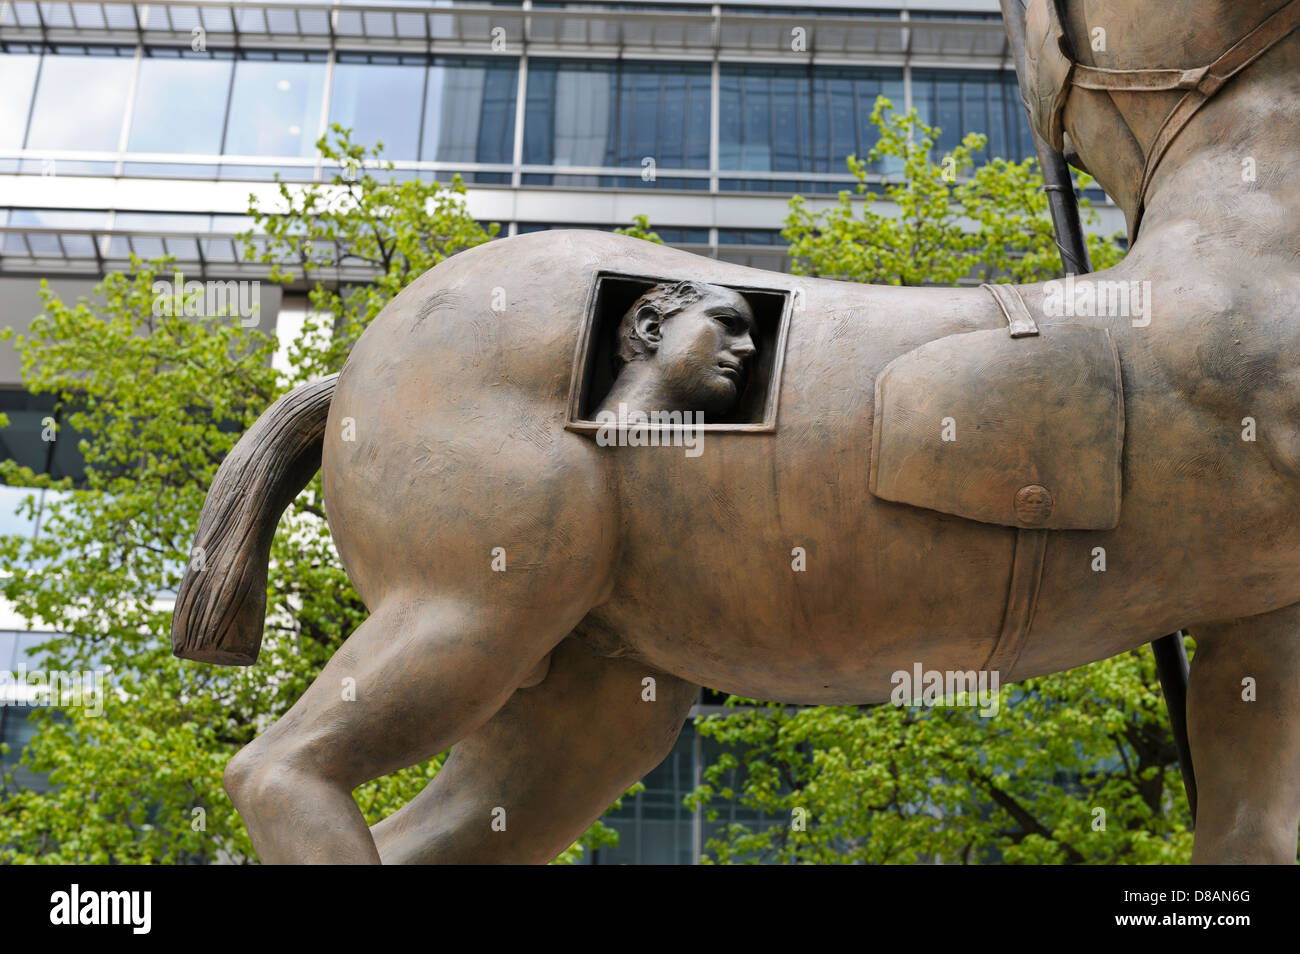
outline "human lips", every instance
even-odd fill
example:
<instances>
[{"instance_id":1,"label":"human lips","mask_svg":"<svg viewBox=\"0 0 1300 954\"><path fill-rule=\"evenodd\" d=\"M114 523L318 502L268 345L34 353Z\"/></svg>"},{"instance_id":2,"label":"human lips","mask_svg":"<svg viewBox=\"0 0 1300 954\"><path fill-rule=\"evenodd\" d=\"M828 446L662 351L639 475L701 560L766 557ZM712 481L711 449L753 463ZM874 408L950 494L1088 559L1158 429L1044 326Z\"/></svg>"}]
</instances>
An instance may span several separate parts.
<instances>
[{"instance_id":1,"label":"human lips","mask_svg":"<svg viewBox=\"0 0 1300 954\"><path fill-rule=\"evenodd\" d=\"M744 374L744 370L743 366L740 362L728 359L724 359L718 362L718 366L724 374L730 374L738 384L743 378Z\"/></svg>"}]
</instances>

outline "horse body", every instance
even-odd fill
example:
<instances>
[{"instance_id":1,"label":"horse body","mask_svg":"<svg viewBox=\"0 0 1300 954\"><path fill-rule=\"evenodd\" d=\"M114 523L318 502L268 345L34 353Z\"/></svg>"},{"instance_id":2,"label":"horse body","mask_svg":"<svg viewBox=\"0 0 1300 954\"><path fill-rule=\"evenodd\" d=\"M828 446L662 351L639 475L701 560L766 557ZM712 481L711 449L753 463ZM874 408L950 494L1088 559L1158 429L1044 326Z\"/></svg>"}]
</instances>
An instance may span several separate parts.
<instances>
[{"instance_id":1,"label":"horse body","mask_svg":"<svg viewBox=\"0 0 1300 954\"><path fill-rule=\"evenodd\" d=\"M341 376L324 445L326 504L343 562L373 611L393 592L456 593L474 603L514 602L531 616L527 580L546 588L554 564L581 571L592 594L575 631L599 653L631 656L691 682L755 697L822 703L882 702L898 669L980 669L994 646L1005 609L1016 531L876 499L866 491L874 421L872 382L889 361L931 339L1004 325L1004 319L982 290L876 288L765 273L597 233L563 232L501 241L449 259L399 296L362 337ZM1117 339L1126 398L1125 483L1120 525L1111 531L1052 533L1039 605L1020 675L1066 669L1123 651L1184 625L1252 615L1300 601L1300 536L1293 474L1278 471L1273 442L1242 440L1242 418L1280 409L1256 388L1279 377L1276 366L1248 374L1252 354L1279 361L1276 321L1228 307L1215 316L1182 309L1198 292L1190 287L1153 312L1151 325L1135 328L1130 317L1067 319L1105 324ZM773 433L707 432L698 458L672 447L599 447L590 436L564 430L570 376L591 283L600 270L698 277L707 282L798 288L786 349L777 427ZM1174 366L1192 332L1206 341L1200 374ZM552 648L523 641L519 653L529 669ZM509 304L502 314L491 310L493 288L505 289ZM494 546L506 553L505 573L490 570ZM1214 367L1228 367L1227 389L1214 390ZM356 419L356 441L341 439L344 417ZM1097 547L1105 548L1105 571L1094 568Z\"/></svg>"}]
</instances>

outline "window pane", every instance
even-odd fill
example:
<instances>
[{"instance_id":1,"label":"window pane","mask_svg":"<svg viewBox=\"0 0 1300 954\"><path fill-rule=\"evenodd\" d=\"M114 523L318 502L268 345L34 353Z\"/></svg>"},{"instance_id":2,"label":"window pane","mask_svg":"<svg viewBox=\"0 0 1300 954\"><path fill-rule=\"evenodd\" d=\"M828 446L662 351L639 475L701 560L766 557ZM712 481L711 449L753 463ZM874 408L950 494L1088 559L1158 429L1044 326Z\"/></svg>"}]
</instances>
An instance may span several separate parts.
<instances>
[{"instance_id":1,"label":"window pane","mask_svg":"<svg viewBox=\"0 0 1300 954\"><path fill-rule=\"evenodd\" d=\"M639 166L644 158L652 157L660 168L708 168L710 75L706 67L629 62L621 65L618 74L618 114L619 134L610 145L612 164L620 166Z\"/></svg>"},{"instance_id":2,"label":"window pane","mask_svg":"<svg viewBox=\"0 0 1300 954\"><path fill-rule=\"evenodd\" d=\"M102 151L117 151L133 66L133 59L118 56L57 54L45 56L37 90L28 145L30 149L72 149Z\"/></svg>"},{"instance_id":3,"label":"window pane","mask_svg":"<svg viewBox=\"0 0 1300 954\"><path fill-rule=\"evenodd\" d=\"M11 226L54 228L94 229L105 227L107 220L107 212L96 210L87 211L71 210L26 209L14 209L11 213Z\"/></svg>"},{"instance_id":4,"label":"window pane","mask_svg":"<svg viewBox=\"0 0 1300 954\"><path fill-rule=\"evenodd\" d=\"M420 159L427 161L509 163L513 157L517 82L516 64L436 58L428 70L423 137Z\"/></svg>"},{"instance_id":5,"label":"window pane","mask_svg":"<svg viewBox=\"0 0 1300 954\"><path fill-rule=\"evenodd\" d=\"M720 131L719 158L720 168L744 171L776 171L811 170L811 99L809 73L805 68L769 66L737 66L723 65L720 80ZM800 186L795 180L742 180L735 184L742 190L767 191L771 190L796 191Z\"/></svg>"},{"instance_id":6,"label":"window pane","mask_svg":"<svg viewBox=\"0 0 1300 954\"><path fill-rule=\"evenodd\" d=\"M681 188L707 188L706 180L663 178L662 170L708 168L710 76L704 65L602 62L594 63L539 61L530 65L529 98L525 130L524 162L532 164L617 166L638 169L633 177L563 177L564 185ZM647 159L653 159L658 175L653 179L642 179L640 172ZM551 181L545 176L529 176L529 181Z\"/></svg>"},{"instance_id":7,"label":"window pane","mask_svg":"<svg viewBox=\"0 0 1300 954\"><path fill-rule=\"evenodd\" d=\"M95 253L94 240L87 235L32 235L22 236L11 234L5 237L3 251L13 254L26 254L28 247L33 254L48 255L58 255L65 253L75 256L93 257ZM11 214L9 225L17 227L73 229L95 229L105 227L108 213L101 211L42 210L15 209Z\"/></svg>"},{"instance_id":8,"label":"window pane","mask_svg":"<svg viewBox=\"0 0 1300 954\"><path fill-rule=\"evenodd\" d=\"M809 170L811 97L807 69L770 66L724 66L720 81L721 97L720 168L746 171Z\"/></svg>"},{"instance_id":9,"label":"window pane","mask_svg":"<svg viewBox=\"0 0 1300 954\"><path fill-rule=\"evenodd\" d=\"M330 107L330 122L352 129L352 141L371 148L382 140L384 158L412 160L419 158L418 146L421 102L425 77L424 59L392 56L378 57L339 54L333 73L333 88Z\"/></svg>"},{"instance_id":10,"label":"window pane","mask_svg":"<svg viewBox=\"0 0 1300 954\"><path fill-rule=\"evenodd\" d=\"M234 83L224 153L234 155L282 156L314 156L320 116L325 72L324 63L314 58L309 60L269 59L241 59L235 63Z\"/></svg>"},{"instance_id":11,"label":"window pane","mask_svg":"<svg viewBox=\"0 0 1300 954\"><path fill-rule=\"evenodd\" d=\"M47 422L54 416L55 398L48 394L35 395L22 390L0 390L0 410L7 415L11 425L0 431L0 457L16 461L38 473L48 473L57 478L72 476L76 481L84 478L84 461L77 446L84 435L74 430L63 420L58 423L53 442L45 439L49 432ZM23 521L11 511L16 502L11 500L6 503L11 508L5 519L6 524Z\"/></svg>"},{"instance_id":12,"label":"window pane","mask_svg":"<svg viewBox=\"0 0 1300 954\"><path fill-rule=\"evenodd\" d=\"M221 150L221 138L233 61L200 55L166 58L150 55L142 60L127 149L136 152L218 154Z\"/></svg>"},{"instance_id":13,"label":"window pane","mask_svg":"<svg viewBox=\"0 0 1300 954\"><path fill-rule=\"evenodd\" d=\"M943 126L936 148L941 152L951 150L969 131L987 134L989 142L984 153L987 158L1001 157L1018 161L1034 155L1034 148L1014 73L926 69L913 69L913 98L918 114L926 124Z\"/></svg>"},{"instance_id":14,"label":"window pane","mask_svg":"<svg viewBox=\"0 0 1300 954\"><path fill-rule=\"evenodd\" d=\"M606 63L596 64L540 62L530 65L528 109L526 113L525 162L532 164L567 166L601 166L607 164L607 145L611 147L614 113L616 64Z\"/></svg>"},{"instance_id":15,"label":"window pane","mask_svg":"<svg viewBox=\"0 0 1300 954\"><path fill-rule=\"evenodd\" d=\"M0 98L0 148L14 149L22 147L39 59L35 54L0 54L0 90L4 91Z\"/></svg>"},{"instance_id":16,"label":"window pane","mask_svg":"<svg viewBox=\"0 0 1300 954\"><path fill-rule=\"evenodd\" d=\"M31 536L35 526L35 517L19 511L28 496L39 496L39 491L23 487L0 486L0 535L16 535ZM16 427L22 428L26 422L21 418L0 432L0 454L5 459L12 459L41 472L44 467L44 459L31 457L27 435L7 433ZM6 647L5 633L0 633L0 669L7 669L13 652L12 637ZM4 393L0 391L0 404L4 404ZM16 445L16 449L10 449L11 444Z\"/></svg>"},{"instance_id":17,"label":"window pane","mask_svg":"<svg viewBox=\"0 0 1300 954\"><path fill-rule=\"evenodd\" d=\"M813 114L814 172L847 173L846 159L850 154L865 159L878 140L877 129L869 120L877 98L883 95L901 112L905 100L901 73L893 70L878 70L819 68L814 72L813 83L814 105ZM886 171L878 161L870 166L875 172ZM831 185L836 190L843 185Z\"/></svg>"},{"instance_id":18,"label":"window pane","mask_svg":"<svg viewBox=\"0 0 1300 954\"><path fill-rule=\"evenodd\" d=\"M126 231L165 232L208 232L210 227L211 216L207 214L164 212L117 212L114 219L114 229Z\"/></svg>"},{"instance_id":19,"label":"window pane","mask_svg":"<svg viewBox=\"0 0 1300 954\"><path fill-rule=\"evenodd\" d=\"M849 175L845 159L851 154L865 159L879 138L870 117L878 96L884 95L900 110L904 100L902 70L885 68L797 67L755 64L743 65L723 64L720 80L720 168L743 171L810 172ZM790 180L721 180L722 189L758 191L836 191L846 187L845 183ZM872 165L875 171L889 171L889 163Z\"/></svg>"},{"instance_id":20,"label":"window pane","mask_svg":"<svg viewBox=\"0 0 1300 954\"><path fill-rule=\"evenodd\" d=\"M162 212L117 212L114 221L114 231L184 233L202 236L210 232L211 215L205 214ZM140 258L155 258L170 253L180 261L190 261L198 259L196 238L157 238L149 235L125 236L117 235L109 241L109 256L124 258L133 251Z\"/></svg>"}]
</instances>

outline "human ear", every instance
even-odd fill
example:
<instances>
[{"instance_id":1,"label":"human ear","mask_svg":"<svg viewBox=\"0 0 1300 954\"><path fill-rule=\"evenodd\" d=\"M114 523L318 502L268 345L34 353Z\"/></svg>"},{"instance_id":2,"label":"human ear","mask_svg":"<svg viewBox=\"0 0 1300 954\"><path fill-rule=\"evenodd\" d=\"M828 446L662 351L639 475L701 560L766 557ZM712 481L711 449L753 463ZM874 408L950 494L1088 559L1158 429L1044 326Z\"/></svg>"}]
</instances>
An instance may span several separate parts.
<instances>
[{"instance_id":1,"label":"human ear","mask_svg":"<svg viewBox=\"0 0 1300 954\"><path fill-rule=\"evenodd\" d=\"M656 351L662 338L662 319L658 311L654 306L647 304L641 306L637 311L634 318L634 333L645 345L648 351Z\"/></svg>"}]
</instances>

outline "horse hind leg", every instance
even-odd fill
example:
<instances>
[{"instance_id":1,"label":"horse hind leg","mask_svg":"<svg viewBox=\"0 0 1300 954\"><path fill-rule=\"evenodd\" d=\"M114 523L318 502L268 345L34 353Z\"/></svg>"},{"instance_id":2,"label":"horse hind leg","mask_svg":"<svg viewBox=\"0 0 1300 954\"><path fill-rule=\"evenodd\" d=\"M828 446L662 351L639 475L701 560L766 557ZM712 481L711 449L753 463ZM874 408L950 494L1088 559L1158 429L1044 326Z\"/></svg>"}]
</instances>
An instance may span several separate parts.
<instances>
[{"instance_id":1,"label":"horse hind leg","mask_svg":"<svg viewBox=\"0 0 1300 954\"><path fill-rule=\"evenodd\" d=\"M384 863L544 863L554 858L580 836L631 785L655 768L671 751L699 687L629 659L601 657L576 636L565 640L552 654L549 672L539 686L519 690L489 722L454 746L440 773L407 805L371 829Z\"/></svg>"},{"instance_id":2,"label":"horse hind leg","mask_svg":"<svg viewBox=\"0 0 1300 954\"><path fill-rule=\"evenodd\" d=\"M385 603L345 641L289 712L230 760L224 775L225 787L247 828L257 854L264 863L379 863L380 858L364 818L351 793L361 783L433 757L489 719L574 623L572 618L543 626L534 618L477 603L447 599Z\"/></svg>"},{"instance_id":3,"label":"horse hind leg","mask_svg":"<svg viewBox=\"0 0 1300 954\"><path fill-rule=\"evenodd\" d=\"M1197 642L1189 679L1188 728L1199 798L1192 863L1263 863L1294 864L1297 859L1297 828L1300 823L1300 643L1300 609L1299 605L1254 617L1190 629Z\"/></svg>"}]
</instances>

